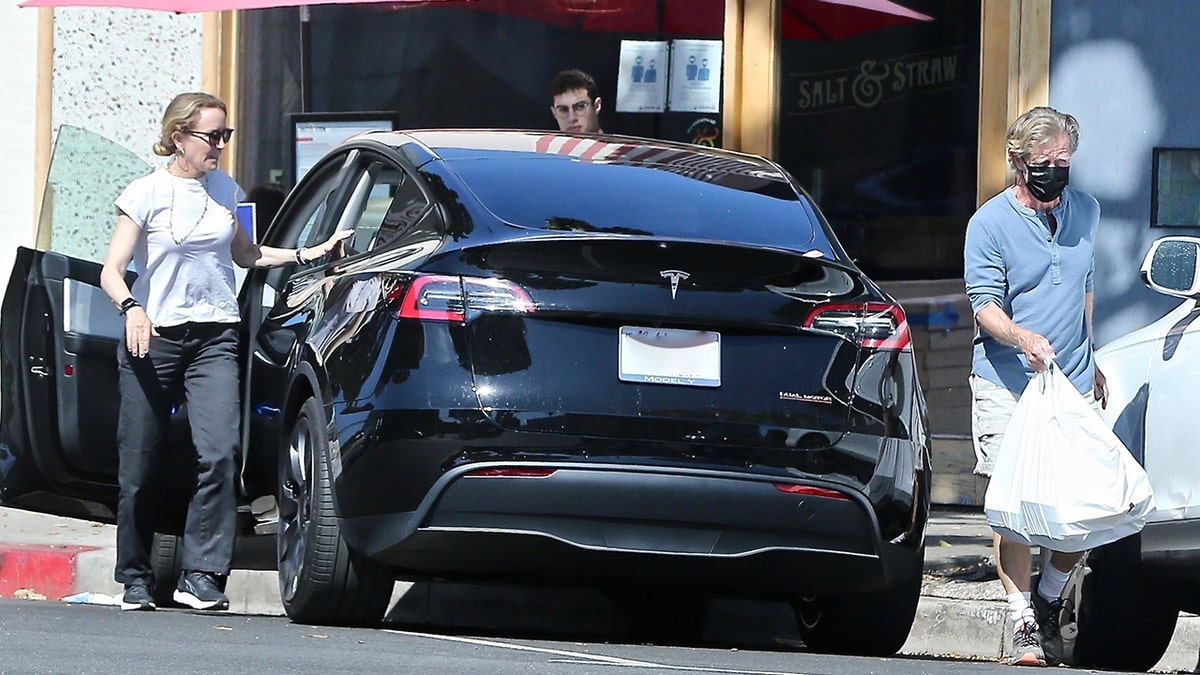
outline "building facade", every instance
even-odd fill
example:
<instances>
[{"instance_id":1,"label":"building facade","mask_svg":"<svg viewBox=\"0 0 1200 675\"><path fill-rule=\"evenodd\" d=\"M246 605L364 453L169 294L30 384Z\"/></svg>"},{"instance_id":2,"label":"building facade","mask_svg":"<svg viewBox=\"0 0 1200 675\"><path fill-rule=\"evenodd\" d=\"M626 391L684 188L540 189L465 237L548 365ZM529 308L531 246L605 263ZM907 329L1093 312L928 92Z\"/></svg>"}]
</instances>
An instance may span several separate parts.
<instances>
[{"instance_id":1,"label":"building facade","mask_svg":"<svg viewBox=\"0 0 1200 675\"><path fill-rule=\"evenodd\" d=\"M185 15L116 9L1 10L0 34L10 39L6 75L16 94L3 101L18 133L1 140L12 177L3 188L11 206L0 220L9 240L49 247L57 240L78 250L101 251L112 225L112 207L98 199L86 224L36 228L35 214L55 210L50 170L53 141L64 126L85 128L114 142L152 167L162 164L150 151L163 105L177 92L202 88L228 101L236 134L225 155L226 168L248 189L265 183L289 188L297 172L294 114L388 113L399 127L554 127L547 84L560 69L582 68L598 80L604 131L711 144L774 158L806 185L857 262L906 303L914 328L933 430L947 456L969 455L969 399L966 386L972 324L962 293L961 254L965 223L977 205L1007 185L1003 137L1011 119L1033 106L1048 103L1079 118L1083 132L1071 182L1097 195L1103 210L1098 252L1096 329L1101 343L1147 322L1171 304L1141 286L1136 263L1157 235L1200 231L1150 226L1154 148L1197 148L1200 138L1191 114L1200 89L1189 76L1189 28L1200 22L1200 2L1163 0L1155 4L1154 23L1122 0L900 0L902 16L822 15L803 0L474 0L470 2L324 6Z\"/></svg>"}]
</instances>

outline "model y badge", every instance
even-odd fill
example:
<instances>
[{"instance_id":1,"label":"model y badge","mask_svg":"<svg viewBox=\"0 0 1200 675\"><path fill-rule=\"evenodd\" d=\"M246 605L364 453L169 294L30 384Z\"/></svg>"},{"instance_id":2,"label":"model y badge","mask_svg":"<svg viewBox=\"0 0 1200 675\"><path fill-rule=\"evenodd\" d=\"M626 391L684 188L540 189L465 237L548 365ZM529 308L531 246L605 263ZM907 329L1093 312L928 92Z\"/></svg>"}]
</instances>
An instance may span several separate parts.
<instances>
[{"instance_id":1,"label":"model y badge","mask_svg":"<svg viewBox=\"0 0 1200 675\"><path fill-rule=\"evenodd\" d=\"M664 270L659 273L662 277L669 280L671 285L671 289L672 299L675 299L680 281L688 279L690 275L684 271L676 270Z\"/></svg>"}]
</instances>

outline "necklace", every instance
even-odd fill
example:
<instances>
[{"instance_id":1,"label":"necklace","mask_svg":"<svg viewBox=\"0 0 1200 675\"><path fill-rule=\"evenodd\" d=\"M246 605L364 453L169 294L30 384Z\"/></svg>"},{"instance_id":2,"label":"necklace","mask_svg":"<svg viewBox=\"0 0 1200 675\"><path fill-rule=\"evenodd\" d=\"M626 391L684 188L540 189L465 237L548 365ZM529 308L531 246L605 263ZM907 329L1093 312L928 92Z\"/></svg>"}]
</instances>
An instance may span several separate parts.
<instances>
[{"instance_id":1,"label":"necklace","mask_svg":"<svg viewBox=\"0 0 1200 675\"><path fill-rule=\"evenodd\" d=\"M176 236L175 222L173 213L175 197L175 181L171 180L171 192L168 218L169 220L171 238L178 247L192 235L206 215L210 198L207 188L207 175L203 174L199 179L203 188L204 194L204 204L201 214L181 238Z\"/></svg>"}]
</instances>

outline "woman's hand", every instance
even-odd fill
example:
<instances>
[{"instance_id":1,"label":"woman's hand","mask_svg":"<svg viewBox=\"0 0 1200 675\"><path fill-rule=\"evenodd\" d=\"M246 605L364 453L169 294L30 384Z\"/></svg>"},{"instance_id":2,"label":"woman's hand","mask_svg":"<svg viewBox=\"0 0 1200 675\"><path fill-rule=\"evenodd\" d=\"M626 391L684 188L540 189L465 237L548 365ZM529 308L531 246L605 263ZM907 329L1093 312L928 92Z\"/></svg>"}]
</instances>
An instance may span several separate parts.
<instances>
[{"instance_id":1,"label":"woman's hand","mask_svg":"<svg viewBox=\"0 0 1200 675\"><path fill-rule=\"evenodd\" d=\"M340 257L345 255L344 250L340 250L346 240L350 238L354 233L355 229L348 229L335 232L324 242L314 247L311 250L319 251L317 258L327 255L337 249L339 249Z\"/></svg>"},{"instance_id":2,"label":"woman's hand","mask_svg":"<svg viewBox=\"0 0 1200 675\"><path fill-rule=\"evenodd\" d=\"M141 358L148 354L151 338L158 336L142 306L135 306L126 311L125 316L126 323L125 332L128 351L135 357Z\"/></svg>"}]
</instances>

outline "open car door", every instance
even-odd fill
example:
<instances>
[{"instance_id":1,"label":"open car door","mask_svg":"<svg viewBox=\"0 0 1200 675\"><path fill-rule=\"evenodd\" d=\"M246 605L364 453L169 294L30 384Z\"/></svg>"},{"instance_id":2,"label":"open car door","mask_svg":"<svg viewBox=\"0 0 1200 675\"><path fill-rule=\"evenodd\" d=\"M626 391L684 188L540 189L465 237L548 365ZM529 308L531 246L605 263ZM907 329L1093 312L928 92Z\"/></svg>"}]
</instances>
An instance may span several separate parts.
<instances>
[{"instance_id":1,"label":"open car door","mask_svg":"<svg viewBox=\"0 0 1200 675\"><path fill-rule=\"evenodd\" d=\"M54 253L19 248L0 312L0 385L5 393L0 408L0 504L111 523L115 516L117 472L116 425L120 396L117 389L116 348L125 326L122 318L99 286L100 264Z\"/></svg>"},{"instance_id":2,"label":"open car door","mask_svg":"<svg viewBox=\"0 0 1200 675\"><path fill-rule=\"evenodd\" d=\"M79 128L62 126L57 133L37 236L39 250L19 248L0 312L0 500L3 505L106 522L115 520L117 493L116 423L119 404L116 352L125 322L99 286L99 274L115 220L114 199L129 181L151 172L150 164L109 139Z\"/></svg>"}]
</instances>

